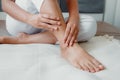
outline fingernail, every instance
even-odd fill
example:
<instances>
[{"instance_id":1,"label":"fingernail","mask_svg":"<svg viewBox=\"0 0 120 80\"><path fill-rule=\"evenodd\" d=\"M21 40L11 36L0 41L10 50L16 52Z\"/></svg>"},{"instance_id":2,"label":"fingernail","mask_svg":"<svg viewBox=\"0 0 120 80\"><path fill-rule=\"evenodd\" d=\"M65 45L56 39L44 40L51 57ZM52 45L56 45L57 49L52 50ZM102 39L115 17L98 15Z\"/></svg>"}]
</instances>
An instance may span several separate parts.
<instances>
[{"instance_id":1,"label":"fingernail","mask_svg":"<svg viewBox=\"0 0 120 80\"><path fill-rule=\"evenodd\" d=\"M60 20L59 16L57 19L58 20Z\"/></svg>"},{"instance_id":2,"label":"fingernail","mask_svg":"<svg viewBox=\"0 0 120 80\"><path fill-rule=\"evenodd\" d=\"M58 22L58 25L61 25L61 22Z\"/></svg>"}]
</instances>

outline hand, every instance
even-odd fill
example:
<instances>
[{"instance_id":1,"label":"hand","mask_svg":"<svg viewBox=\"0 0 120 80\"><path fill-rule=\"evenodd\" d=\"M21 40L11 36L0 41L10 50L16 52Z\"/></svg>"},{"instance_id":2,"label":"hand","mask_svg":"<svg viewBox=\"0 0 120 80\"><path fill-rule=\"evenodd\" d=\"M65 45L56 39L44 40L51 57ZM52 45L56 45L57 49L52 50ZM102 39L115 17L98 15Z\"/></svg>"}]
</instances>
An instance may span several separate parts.
<instances>
[{"instance_id":1,"label":"hand","mask_svg":"<svg viewBox=\"0 0 120 80\"><path fill-rule=\"evenodd\" d=\"M47 29L48 30L53 30L51 31L56 30L59 28L56 26L55 27L52 25L61 25L59 17L54 16L46 14L38 14L34 15L31 15L28 21L28 23L34 27L39 28Z\"/></svg>"},{"instance_id":2,"label":"hand","mask_svg":"<svg viewBox=\"0 0 120 80\"><path fill-rule=\"evenodd\" d=\"M79 19L72 17L74 18L69 18L67 22L67 25L65 33L64 42L68 48L68 46L73 46L74 43L77 42L77 38L79 31Z\"/></svg>"}]
</instances>

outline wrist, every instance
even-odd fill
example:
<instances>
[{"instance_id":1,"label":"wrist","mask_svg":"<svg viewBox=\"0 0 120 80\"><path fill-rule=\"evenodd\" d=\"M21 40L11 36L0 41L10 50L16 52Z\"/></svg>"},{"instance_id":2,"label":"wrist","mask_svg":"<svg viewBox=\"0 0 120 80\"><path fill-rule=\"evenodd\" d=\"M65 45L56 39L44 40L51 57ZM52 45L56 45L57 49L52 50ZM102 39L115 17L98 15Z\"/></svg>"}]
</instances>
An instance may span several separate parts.
<instances>
[{"instance_id":1,"label":"wrist","mask_svg":"<svg viewBox=\"0 0 120 80\"><path fill-rule=\"evenodd\" d=\"M80 18L79 14L70 14L69 18L75 19L79 19Z\"/></svg>"},{"instance_id":2,"label":"wrist","mask_svg":"<svg viewBox=\"0 0 120 80\"><path fill-rule=\"evenodd\" d=\"M73 20L71 21L75 20L73 21L78 21L79 23L80 19L79 15L71 15L70 17L69 15L69 20Z\"/></svg>"}]
</instances>

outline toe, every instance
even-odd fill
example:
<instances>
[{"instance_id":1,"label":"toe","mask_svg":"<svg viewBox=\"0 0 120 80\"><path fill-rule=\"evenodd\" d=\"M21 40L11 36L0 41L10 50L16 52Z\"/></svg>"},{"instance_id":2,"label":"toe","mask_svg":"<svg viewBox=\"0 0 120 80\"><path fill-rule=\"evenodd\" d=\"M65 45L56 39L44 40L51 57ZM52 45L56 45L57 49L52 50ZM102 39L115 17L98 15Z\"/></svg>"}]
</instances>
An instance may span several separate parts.
<instances>
[{"instance_id":1,"label":"toe","mask_svg":"<svg viewBox=\"0 0 120 80\"><path fill-rule=\"evenodd\" d=\"M89 72L94 72L94 70L92 66L88 64L86 64L87 68L88 66Z\"/></svg>"},{"instance_id":2,"label":"toe","mask_svg":"<svg viewBox=\"0 0 120 80\"><path fill-rule=\"evenodd\" d=\"M104 67L101 63L94 59L92 62L96 67L98 71L98 69L99 67L99 70L103 70L104 68Z\"/></svg>"},{"instance_id":3,"label":"toe","mask_svg":"<svg viewBox=\"0 0 120 80\"><path fill-rule=\"evenodd\" d=\"M95 65L90 62L89 61L88 66L90 70L90 72L95 73L93 72L97 72L97 67L96 69Z\"/></svg>"},{"instance_id":4,"label":"toe","mask_svg":"<svg viewBox=\"0 0 120 80\"><path fill-rule=\"evenodd\" d=\"M84 68L80 65L78 63L74 63L74 66L79 69L82 70L84 70Z\"/></svg>"},{"instance_id":5,"label":"toe","mask_svg":"<svg viewBox=\"0 0 120 80\"><path fill-rule=\"evenodd\" d=\"M99 68L102 70L104 70L104 66L101 64L100 63Z\"/></svg>"},{"instance_id":6,"label":"toe","mask_svg":"<svg viewBox=\"0 0 120 80\"><path fill-rule=\"evenodd\" d=\"M78 63L73 63L74 66L79 69L83 69L82 68Z\"/></svg>"},{"instance_id":7,"label":"toe","mask_svg":"<svg viewBox=\"0 0 120 80\"><path fill-rule=\"evenodd\" d=\"M84 70L84 68L80 65L79 64L79 69Z\"/></svg>"},{"instance_id":8,"label":"toe","mask_svg":"<svg viewBox=\"0 0 120 80\"><path fill-rule=\"evenodd\" d=\"M88 67L84 64L81 65L81 66L84 71L88 71L89 72L90 71Z\"/></svg>"},{"instance_id":9,"label":"toe","mask_svg":"<svg viewBox=\"0 0 120 80\"><path fill-rule=\"evenodd\" d=\"M91 64L94 68L96 72L100 71L100 69L98 65L94 63L90 62L93 64Z\"/></svg>"}]
</instances>

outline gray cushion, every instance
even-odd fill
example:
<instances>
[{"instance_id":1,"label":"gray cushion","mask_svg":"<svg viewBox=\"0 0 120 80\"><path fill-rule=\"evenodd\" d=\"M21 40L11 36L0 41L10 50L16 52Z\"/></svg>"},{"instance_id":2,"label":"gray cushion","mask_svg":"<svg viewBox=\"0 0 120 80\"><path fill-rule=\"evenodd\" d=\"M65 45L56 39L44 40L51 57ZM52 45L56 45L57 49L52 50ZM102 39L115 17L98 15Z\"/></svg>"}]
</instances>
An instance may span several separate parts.
<instances>
[{"instance_id":1,"label":"gray cushion","mask_svg":"<svg viewBox=\"0 0 120 80\"><path fill-rule=\"evenodd\" d=\"M105 0L78 0L79 6L79 12L84 13L103 13L104 11ZM63 12L67 12L66 1L67 0L60 0L60 5Z\"/></svg>"},{"instance_id":2,"label":"gray cushion","mask_svg":"<svg viewBox=\"0 0 120 80\"><path fill-rule=\"evenodd\" d=\"M82 13L103 13L104 11L104 6L105 2L104 4L105 0L78 0L79 6L79 11ZM67 0L60 0L60 5L63 12L67 12L66 1ZM0 1L0 11L2 11L1 8L1 0Z\"/></svg>"}]
</instances>

